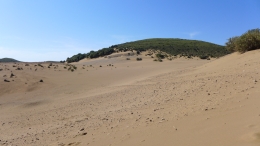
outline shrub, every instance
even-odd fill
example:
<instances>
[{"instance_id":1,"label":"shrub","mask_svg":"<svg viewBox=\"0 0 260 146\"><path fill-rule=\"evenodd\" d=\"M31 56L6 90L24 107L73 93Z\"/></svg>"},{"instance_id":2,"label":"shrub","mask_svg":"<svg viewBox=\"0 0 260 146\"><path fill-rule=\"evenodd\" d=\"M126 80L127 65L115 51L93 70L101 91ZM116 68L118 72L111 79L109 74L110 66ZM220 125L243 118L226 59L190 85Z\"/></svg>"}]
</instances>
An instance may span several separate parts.
<instances>
[{"instance_id":1,"label":"shrub","mask_svg":"<svg viewBox=\"0 0 260 146\"><path fill-rule=\"evenodd\" d=\"M235 43L238 39L239 37L236 36L236 37L229 38L228 41L227 43L226 41L226 48L227 50L232 52L236 51Z\"/></svg>"},{"instance_id":2,"label":"shrub","mask_svg":"<svg viewBox=\"0 0 260 146\"><path fill-rule=\"evenodd\" d=\"M243 53L247 51L256 50L256 49L260 49L260 29L253 29L251 30L250 30L238 37L235 37L228 39L228 42L226 42L226 46L227 50L232 51L237 51Z\"/></svg>"},{"instance_id":3,"label":"shrub","mask_svg":"<svg viewBox=\"0 0 260 146\"><path fill-rule=\"evenodd\" d=\"M203 59L207 59L209 57L205 55L201 56L198 58Z\"/></svg>"},{"instance_id":4,"label":"shrub","mask_svg":"<svg viewBox=\"0 0 260 146\"><path fill-rule=\"evenodd\" d=\"M38 66L43 67L41 64L38 64Z\"/></svg>"},{"instance_id":5,"label":"shrub","mask_svg":"<svg viewBox=\"0 0 260 146\"><path fill-rule=\"evenodd\" d=\"M126 58L126 60L130 60L130 58Z\"/></svg>"},{"instance_id":6,"label":"shrub","mask_svg":"<svg viewBox=\"0 0 260 146\"><path fill-rule=\"evenodd\" d=\"M141 61L143 59L141 58L136 58L137 61Z\"/></svg>"},{"instance_id":7,"label":"shrub","mask_svg":"<svg viewBox=\"0 0 260 146\"><path fill-rule=\"evenodd\" d=\"M166 58L165 57L165 56L159 53L155 55L157 56L155 57L162 59Z\"/></svg>"}]
</instances>

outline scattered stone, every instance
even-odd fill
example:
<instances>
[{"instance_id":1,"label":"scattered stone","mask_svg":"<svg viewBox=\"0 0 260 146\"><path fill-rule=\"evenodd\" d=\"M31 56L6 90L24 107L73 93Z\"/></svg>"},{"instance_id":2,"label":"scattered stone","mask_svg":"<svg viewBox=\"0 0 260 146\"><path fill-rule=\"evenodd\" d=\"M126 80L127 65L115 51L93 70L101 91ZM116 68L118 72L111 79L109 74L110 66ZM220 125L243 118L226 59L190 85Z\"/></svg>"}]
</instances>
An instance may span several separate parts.
<instances>
[{"instance_id":1,"label":"scattered stone","mask_svg":"<svg viewBox=\"0 0 260 146\"><path fill-rule=\"evenodd\" d=\"M82 131L85 129L83 128L81 129L79 130Z\"/></svg>"},{"instance_id":2,"label":"scattered stone","mask_svg":"<svg viewBox=\"0 0 260 146\"><path fill-rule=\"evenodd\" d=\"M43 82L42 78L39 82Z\"/></svg>"},{"instance_id":3,"label":"scattered stone","mask_svg":"<svg viewBox=\"0 0 260 146\"><path fill-rule=\"evenodd\" d=\"M9 80L5 79L3 80L6 82L11 82Z\"/></svg>"},{"instance_id":4,"label":"scattered stone","mask_svg":"<svg viewBox=\"0 0 260 146\"><path fill-rule=\"evenodd\" d=\"M87 132L83 132L85 133L82 133L82 135L87 135Z\"/></svg>"}]
</instances>

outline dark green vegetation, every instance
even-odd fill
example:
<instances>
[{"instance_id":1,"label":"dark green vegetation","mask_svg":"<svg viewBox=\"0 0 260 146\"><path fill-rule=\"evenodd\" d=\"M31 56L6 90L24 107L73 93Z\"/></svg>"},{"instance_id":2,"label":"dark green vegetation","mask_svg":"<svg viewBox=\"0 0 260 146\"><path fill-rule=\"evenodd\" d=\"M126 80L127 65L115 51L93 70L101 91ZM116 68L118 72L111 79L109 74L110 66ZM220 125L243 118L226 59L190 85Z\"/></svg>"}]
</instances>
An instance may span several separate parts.
<instances>
[{"instance_id":1,"label":"dark green vegetation","mask_svg":"<svg viewBox=\"0 0 260 146\"><path fill-rule=\"evenodd\" d=\"M1 60L0 58L0 62L20 62L20 61L10 58L2 58Z\"/></svg>"},{"instance_id":2,"label":"dark green vegetation","mask_svg":"<svg viewBox=\"0 0 260 146\"><path fill-rule=\"evenodd\" d=\"M232 51L237 51L243 53L247 51L256 50L256 49L260 49L260 29L253 29L251 30L250 30L240 36L233 37L228 39L228 43L227 41L226 46L227 50Z\"/></svg>"},{"instance_id":3,"label":"dark green vegetation","mask_svg":"<svg viewBox=\"0 0 260 146\"><path fill-rule=\"evenodd\" d=\"M110 48L104 48L97 51L90 51L89 53L83 54L80 53L69 58L69 56L66 61L69 63L74 62L78 62L78 61L83 59L86 58L96 58L101 57L112 54L113 52L114 54L114 50L111 46Z\"/></svg>"},{"instance_id":4,"label":"dark green vegetation","mask_svg":"<svg viewBox=\"0 0 260 146\"><path fill-rule=\"evenodd\" d=\"M123 52L131 50L136 50L137 54L143 51L149 50L150 49L162 51L167 53L171 55L178 56L176 55L184 56L189 58L194 57L199 57L204 58L206 55L206 58L210 57L217 58L215 57L220 57L230 53L224 46L219 45L207 42L194 40L176 39L168 39L158 38L156 39L148 39L131 42L124 43L122 44L114 45L108 48L104 48L100 50L96 51L90 51L89 53L85 54L78 54L71 57L66 60L68 63L72 62L76 62L82 59L87 58L96 58L105 56L114 53L116 48L117 52L119 51Z\"/></svg>"},{"instance_id":5,"label":"dark green vegetation","mask_svg":"<svg viewBox=\"0 0 260 146\"><path fill-rule=\"evenodd\" d=\"M115 47L121 51L125 51L126 48L135 50L140 51L144 51L150 49L159 50L175 56L177 55L198 57L208 55L206 56L215 57L220 57L225 55L229 53L230 52L226 50L224 46L222 46L206 42L194 40L176 39L162 39L158 38L160 39L148 39L132 42L116 45Z\"/></svg>"}]
</instances>

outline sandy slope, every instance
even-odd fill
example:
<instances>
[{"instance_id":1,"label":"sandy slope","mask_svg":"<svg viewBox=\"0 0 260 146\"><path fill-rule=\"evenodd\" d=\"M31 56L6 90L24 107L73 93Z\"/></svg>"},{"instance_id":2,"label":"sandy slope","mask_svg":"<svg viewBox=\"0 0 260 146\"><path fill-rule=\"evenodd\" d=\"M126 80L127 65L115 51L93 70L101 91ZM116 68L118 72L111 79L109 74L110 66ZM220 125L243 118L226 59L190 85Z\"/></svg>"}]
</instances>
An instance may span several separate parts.
<instances>
[{"instance_id":1,"label":"sandy slope","mask_svg":"<svg viewBox=\"0 0 260 146\"><path fill-rule=\"evenodd\" d=\"M143 56L143 61L136 61L133 55L130 60L125 60L126 56L121 57L116 55L109 58L103 58L91 60L84 60L74 65L78 67L77 71L71 72L64 69L64 65L60 64L54 70L54 66L47 68L48 64L44 64L44 68L32 65L28 66L13 64L1 64L0 76L2 80L0 84L0 145L92 145L96 146L105 145L131 146L136 145L188 145L214 145L218 146L243 145L260 145L260 100L259 96L260 78L259 74L260 66L260 51L253 51L243 54L232 54L213 61L191 60L179 59L171 61L155 62L149 57ZM11 70L16 77L9 78ZM18 66L24 70L15 70ZM4 78L11 82L3 82ZM39 82L40 78L44 82Z\"/></svg>"}]
</instances>

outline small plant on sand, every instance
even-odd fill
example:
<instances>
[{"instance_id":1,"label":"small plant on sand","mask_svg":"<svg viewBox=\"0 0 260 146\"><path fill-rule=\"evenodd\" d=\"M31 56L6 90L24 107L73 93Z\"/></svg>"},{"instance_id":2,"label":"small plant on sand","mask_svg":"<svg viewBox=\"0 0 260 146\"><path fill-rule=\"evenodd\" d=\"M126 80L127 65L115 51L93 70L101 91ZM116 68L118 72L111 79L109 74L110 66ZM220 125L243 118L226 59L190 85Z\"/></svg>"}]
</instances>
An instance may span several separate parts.
<instances>
[{"instance_id":1,"label":"small plant on sand","mask_svg":"<svg viewBox=\"0 0 260 146\"><path fill-rule=\"evenodd\" d=\"M72 65L73 69L76 70L78 68L74 65Z\"/></svg>"},{"instance_id":2,"label":"small plant on sand","mask_svg":"<svg viewBox=\"0 0 260 146\"><path fill-rule=\"evenodd\" d=\"M142 58L136 58L137 61L142 61Z\"/></svg>"},{"instance_id":3,"label":"small plant on sand","mask_svg":"<svg viewBox=\"0 0 260 146\"><path fill-rule=\"evenodd\" d=\"M126 60L130 60L130 58L126 58Z\"/></svg>"},{"instance_id":4,"label":"small plant on sand","mask_svg":"<svg viewBox=\"0 0 260 146\"><path fill-rule=\"evenodd\" d=\"M38 64L38 66L43 67L41 64Z\"/></svg>"},{"instance_id":5,"label":"small plant on sand","mask_svg":"<svg viewBox=\"0 0 260 146\"><path fill-rule=\"evenodd\" d=\"M156 54L157 59L158 58L163 59L166 57L160 53Z\"/></svg>"}]
</instances>

